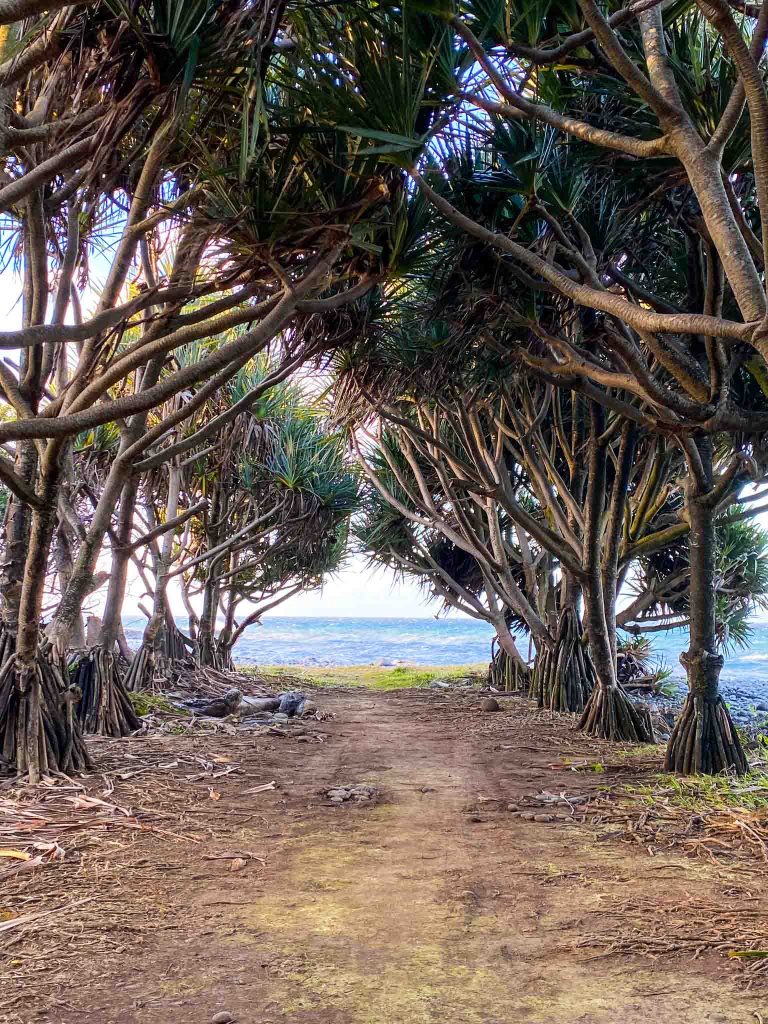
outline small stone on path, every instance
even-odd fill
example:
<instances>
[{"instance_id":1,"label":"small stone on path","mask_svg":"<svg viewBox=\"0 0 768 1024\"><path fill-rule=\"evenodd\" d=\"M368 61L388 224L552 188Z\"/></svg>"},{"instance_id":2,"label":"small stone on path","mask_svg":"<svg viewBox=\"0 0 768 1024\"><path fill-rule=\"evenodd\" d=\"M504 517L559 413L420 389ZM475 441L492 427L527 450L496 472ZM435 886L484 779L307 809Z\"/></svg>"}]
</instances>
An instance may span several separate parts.
<instances>
[{"instance_id":1,"label":"small stone on path","mask_svg":"<svg viewBox=\"0 0 768 1024\"><path fill-rule=\"evenodd\" d=\"M211 1019L211 1024L232 1024L235 1020L235 1018L229 1011L223 1010L214 1014Z\"/></svg>"}]
</instances>

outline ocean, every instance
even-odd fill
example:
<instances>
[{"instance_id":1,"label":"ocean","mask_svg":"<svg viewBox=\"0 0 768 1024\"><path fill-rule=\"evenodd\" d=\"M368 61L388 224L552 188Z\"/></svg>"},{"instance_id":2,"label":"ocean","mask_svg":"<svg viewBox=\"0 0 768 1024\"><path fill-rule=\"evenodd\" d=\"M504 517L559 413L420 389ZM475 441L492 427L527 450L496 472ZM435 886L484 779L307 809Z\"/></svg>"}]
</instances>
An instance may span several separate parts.
<instances>
[{"instance_id":1,"label":"ocean","mask_svg":"<svg viewBox=\"0 0 768 1024\"><path fill-rule=\"evenodd\" d=\"M493 630L487 623L466 617L428 618L379 618L266 616L261 624L248 628L235 649L235 660L243 664L324 666L370 664L382 661L440 666L481 663L488 661ZM722 677L735 682L749 677L768 682L768 623L755 623L749 649L739 649L727 655ZM674 677L685 678L678 656L687 646L687 631L677 630L652 636L656 662L671 670ZM131 618L124 623L130 646L140 645L145 619ZM519 640L520 652L527 655L527 640ZM187 624L179 616L179 624L183 630Z\"/></svg>"},{"instance_id":2,"label":"ocean","mask_svg":"<svg viewBox=\"0 0 768 1024\"><path fill-rule=\"evenodd\" d=\"M235 649L235 660L243 664L317 666L400 663L440 666L482 663L488 662L493 631L488 624L465 617L427 618L376 618L290 617L266 616L261 624L249 628ZM722 675L723 690L768 701L768 623L755 623L750 649L729 652ZM687 635L683 629L652 637L656 661L671 671L673 678L682 681L686 678L678 656L687 646ZM130 619L125 624L128 641L133 648L140 644L144 619ZM527 655L527 641L520 641L521 652Z\"/></svg>"}]
</instances>

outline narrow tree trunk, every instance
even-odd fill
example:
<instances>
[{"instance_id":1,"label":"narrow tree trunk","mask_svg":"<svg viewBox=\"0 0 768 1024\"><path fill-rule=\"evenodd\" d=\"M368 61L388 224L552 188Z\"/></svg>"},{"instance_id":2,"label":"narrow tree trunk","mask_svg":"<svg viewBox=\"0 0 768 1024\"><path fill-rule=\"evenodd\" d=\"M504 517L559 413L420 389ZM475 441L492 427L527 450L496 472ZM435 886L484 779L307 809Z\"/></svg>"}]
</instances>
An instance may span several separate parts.
<instances>
[{"instance_id":1,"label":"narrow tree trunk","mask_svg":"<svg viewBox=\"0 0 768 1024\"><path fill-rule=\"evenodd\" d=\"M716 606L715 583L716 535L712 504L707 494L713 487L712 447L710 438L702 438L696 443L704 479L697 480L697 472L690 472L686 482L686 505L690 526L690 639L688 651L680 656L687 673L689 692L669 741L665 761L665 769L683 774L715 774L729 769L744 774L748 767L738 734L719 692L719 678L724 659L716 650Z\"/></svg>"},{"instance_id":2,"label":"narrow tree trunk","mask_svg":"<svg viewBox=\"0 0 768 1024\"><path fill-rule=\"evenodd\" d=\"M100 638L100 646L107 652L113 652L121 630L121 620L131 553L131 543L138 485L138 478L133 474L125 483L122 490L118 520L111 552L111 569Z\"/></svg>"},{"instance_id":3,"label":"narrow tree trunk","mask_svg":"<svg viewBox=\"0 0 768 1024\"><path fill-rule=\"evenodd\" d=\"M495 623L497 637L498 649L494 653L492 644L492 654L488 672L488 679L489 685L499 690L508 691L527 690L530 682L530 672L527 664L520 653L505 620Z\"/></svg>"},{"instance_id":4,"label":"narrow tree trunk","mask_svg":"<svg viewBox=\"0 0 768 1024\"><path fill-rule=\"evenodd\" d=\"M170 680L168 650L168 627L169 617L174 630L175 626L170 618L167 600L167 576L172 557L174 530L169 530L163 536L160 553L155 566L155 588L152 614L144 632L141 647L132 661L126 676L126 687L133 691L151 688L165 677ZM177 517L181 482L181 474L178 464L174 462L169 468L168 487L168 496L166 504L165 522ZM171 645L175 638L170 637Z\"/></svg>"},{"instance_id":5,"label":"narrow tree trunk","mask_svg":"<svg viewBox=\"0 0 768 1024\"><path fill-rule=\"evenodd\" d=\"M637 709L618 684L613 640L607 619L601 562L606 483L606 450L601 439L604 428L604 410L592 402L588 466L588 476L583 545L585 616L590 652L596 675L596 684L578 726L588 734L615 741L652 742L653 736L648 714Z\"/></svg>"}]
</instances>

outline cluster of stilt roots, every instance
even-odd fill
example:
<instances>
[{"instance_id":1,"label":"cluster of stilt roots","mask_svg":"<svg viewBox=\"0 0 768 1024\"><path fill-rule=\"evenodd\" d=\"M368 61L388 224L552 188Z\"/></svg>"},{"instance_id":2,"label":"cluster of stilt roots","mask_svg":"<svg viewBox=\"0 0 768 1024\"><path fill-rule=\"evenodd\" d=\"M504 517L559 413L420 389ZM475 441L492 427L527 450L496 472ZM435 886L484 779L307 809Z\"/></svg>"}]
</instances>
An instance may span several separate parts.
<instances>
[{"instance_id":1,"label":"cluster of stilt roots","mask_svg":"<svg viewBox=\"0 0 768 1024\"><path fill-rule=\"evenodd\" d=\"M162 653L143 643L136 652L130 663L124 679L124 687L127 692L135 692L143 690L164 689L170 683L170 669L168 661Z\"/></svg>"},{"instance_id":2,"label":"cluster of stilt roots","mask_svg":"<svg viewBox=\"0 0 768 1024\"><path fill-rule=\"evenodd\" d=\"M51 646L39 647L35 664L26 672L19 667L15 653L15 638L0 626L0 757L20 775L28 773L35 775L58 771L69 773L87 769L90 765L75 707L81 692L69 684L65 663L54 656Z\"/></svg>"},{"instance_id":3,"label":"cluster of stilt roots","mask_svg":"<svg viewBox=\"0 0 768 1024\"><path fill-rule=\"evenodd\" d=\"M77 708L77 714L84 732L114 737L126 736L138 729L141 723L136 715L121 678L116 658L98 645L84 655L80 655L70 669L70 682L82 692Z\"/></svg>"},{"instance_id":4,"label":"cluster of stilt roots","mask_svg":"<svg viewBox=\"0 0 768 1024\"><path fill-rule=\"evenodd\" d=\"M648 743L653 742L653 730L647 709L637 707L618 684L611 686L596 686L580 720L578 727L589 735L618 742L633 742Z\"/></svg>"},{"instance_id":5,"label":"cluster of stilt roots","mask_svg":"<svg viewBox=\"0 0 768 1024\"><path fill-rule=\"evenodd\" d=\"M500 646L493 654L488 671L488 686L497 690L506 692L521 691L527 691L530 684L531 675L529 671L521 666L506 653Z\"/></svg>"},{"instance_id":6,"label":"cluster of stilt roots","mask_svg":"<svg viewBox=\"0 0 768 1024\"><path fill-rule=\"evenodd\" d=\"M686 699L669 740L665 761L665 770L684 774L715 774L722 771L733 770L740 774L746 773L748 766L744 752L726 706L719 695L712 697L702 694L690 693Z\"/></svg>"},{"instance_id":7,"label":"cluster of stilt roots","mask_svg":"<svg viewBox=\"0 0 768 1024\"><path fill-rule=\"evenodd\" d=\"M196 647L195 658L197 665L214 669L223 672L231 672L235 671L232 656L232 646L223 643L214 636L203 641L198 641Z\"/></svg>"},{"instance_id":8,"label":"cluster of stilt roots","mask_svg":"<svg viewBox=\"0 0 768 1024\"><path fill-rule=\"evenodd\" d=\"M569 608L561 614L554 646L550 648L543 648L537 655L533 676L532 696L537 700L539 707L566 713L579 713L583 711L592 693L595 682L595 673L590 656L582 641L582 627L577 610Z\"/></svg>"}]
</instances>

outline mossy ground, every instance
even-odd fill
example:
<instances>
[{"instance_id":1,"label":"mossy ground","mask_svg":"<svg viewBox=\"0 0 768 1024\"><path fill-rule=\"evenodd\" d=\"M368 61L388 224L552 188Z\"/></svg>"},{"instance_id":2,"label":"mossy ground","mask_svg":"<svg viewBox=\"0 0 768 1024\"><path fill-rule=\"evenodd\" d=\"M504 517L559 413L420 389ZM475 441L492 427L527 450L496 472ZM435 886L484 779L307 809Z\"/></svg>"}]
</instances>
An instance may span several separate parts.
<instances>
[{"instance_id":1,"label":"mossy ground","mask_svg":"<svg viewBox=\"0 0 768 1024\"><path fill-rule=\"evenodd\" d=\"M447 681L467 678L476 683L485 681L488 665L474 664L453 666L398 666L394 667L374 666L303 667L287 666L238 666L238 671L247 674L257 674L264 679L290 677L313 685L327 687L359 687L379 691L415 688L427 688L432 681L443 679Z\"/></svg>"}]
</instances>

